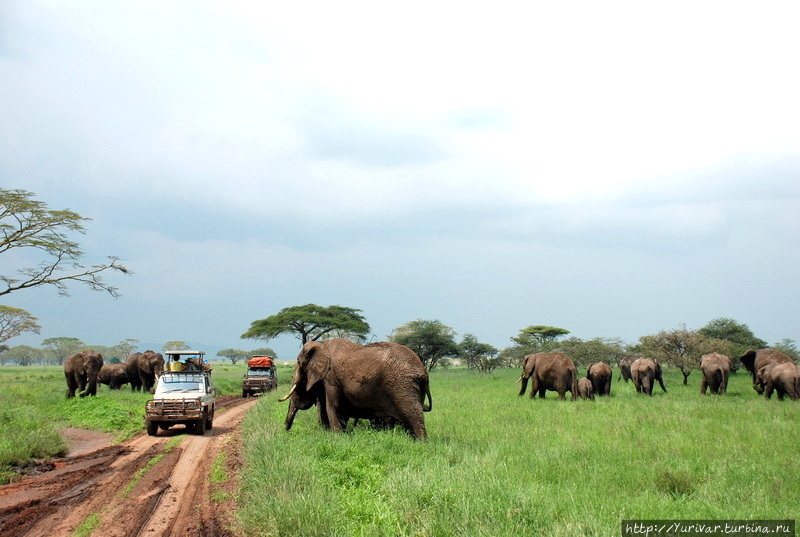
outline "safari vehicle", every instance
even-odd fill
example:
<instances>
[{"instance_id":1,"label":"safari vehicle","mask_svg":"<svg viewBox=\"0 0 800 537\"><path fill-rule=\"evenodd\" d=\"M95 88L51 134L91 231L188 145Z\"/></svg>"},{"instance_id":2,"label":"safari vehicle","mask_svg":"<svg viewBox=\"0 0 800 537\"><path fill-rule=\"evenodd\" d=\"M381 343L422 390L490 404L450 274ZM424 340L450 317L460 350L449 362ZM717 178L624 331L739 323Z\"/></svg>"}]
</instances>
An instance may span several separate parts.
<instances>
[{"instance_id":1,"label":"safari vehicle","mask_svg":"<svg viewBox=\"0 0 800 537\"><path fill-rule=\"evenodd\" d=\"M145 421L148 435L155 436L160 428L165 430L176 424L183 424L190 430L202 436L207 429L212 429L215 407L215 398L216 394L209 368L203 368L204 351L167 351L165 356L168 363L164 372L157 380L154 390L154 398L146 403ZM168 367L173 362L178 362L185 367L181 371L179 367Z\"/></svg>"},{"instance_id":2,"label":"safari vehicle","mask_svg":"<svg viewBox=\"0 0 800 537\"><path fill-rule=\"evenodd\" d=\"M253 396L265 393L269 391L277 388L277 381L276 368L273 359L268 356L254 356L247 362L248 368L242 383L242 397Z\"/></svg>"}]
</instances>

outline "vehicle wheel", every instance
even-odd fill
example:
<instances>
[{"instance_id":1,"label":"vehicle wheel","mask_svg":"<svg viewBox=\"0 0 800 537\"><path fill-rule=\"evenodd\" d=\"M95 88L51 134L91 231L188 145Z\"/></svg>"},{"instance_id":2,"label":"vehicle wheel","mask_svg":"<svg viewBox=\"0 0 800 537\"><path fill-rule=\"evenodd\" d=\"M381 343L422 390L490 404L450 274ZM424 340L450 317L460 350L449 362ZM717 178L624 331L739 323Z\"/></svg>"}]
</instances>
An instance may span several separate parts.
<instances>
[{"instance_id":1,"label":"vehicle wheel","mask_svg":"<svg viewBox=\"0 0 800 537\"><path fill-rule=\"evenodd\" d=\"M205 426L207 430L211 430L213 426L213 420L214 416L213 411L212 411L205 423Z\"/></svg>"},{"instance_id":2,"label":"vehicle wheel","mask_svg":"<svg viewBox=\"0 0 800 537\"><path fill-rule=\"evenodd\" d=\"M205 411L201 417L200 421L196 422L195 426L195 430L194 432L198 435L204 435L206 430L207 416Z\"/></svg>"},{"instance_id":3,"label":"vehicle wheel","mask_svg":"<svg viewBox=\"0 0 800 537\"><path fill-rule=\"evenodd\" d=\"M248 391L244 390L242 392L242 397L245 398L248 396Z\"/></svg>"},{"instance_id":4,"label":"vehicle wheel","mask_svg":"<svg viewBox=\"0 0 800 537\"><path fill-rule=\"evenodd\" d=\"M158 429L158 425L156 422L148 421L146 422L146 426L147 434L150 436L156 436L157 434Z\"/></svg>"}]
</instances>

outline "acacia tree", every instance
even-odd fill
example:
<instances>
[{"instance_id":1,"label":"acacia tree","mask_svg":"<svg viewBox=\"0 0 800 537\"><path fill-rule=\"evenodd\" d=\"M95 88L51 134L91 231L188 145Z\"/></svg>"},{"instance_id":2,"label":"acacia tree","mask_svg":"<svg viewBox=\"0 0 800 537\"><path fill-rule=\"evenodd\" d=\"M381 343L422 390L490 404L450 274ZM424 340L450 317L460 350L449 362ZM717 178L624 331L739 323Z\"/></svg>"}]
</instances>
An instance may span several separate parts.
<instances>
[{"instance_id":1,"label":"acacia tree","mask_svg":"<svg viewBox=\"0 0 800 537\"><path fill-rule=\"evenodd\" d=\"M57 365L63 365L64 360L69 356L81 350L85 345L81 339L69 337L56 337L54 338L48 338L42 341L42 347L50 351Z\"/></svg>"},{"instance_id":2,"label":"acacia tree","mask_svg":"<svg viewBox=\"0 0 800 537\"><path fill-rule=\"evenodd\" d=\"M456 333L453 329L437 320L417 320L409 322L394 330L392 335L388 336L389 341L409 347L420 357L427 370L432 370L442 358L458 356L459 350L454 338Z\"/></svg>"},{"instance_id":3,"label":"acacia tree","mask_svg":"<svg viewBox=\"0 0 800 537\"><path fill-rule=\"evenodd\" d=\"M36 322L38 319L25 310L8 306L0 305L0 343L6 341L23 333L28 332L39 333L41 327Z\"/></svg>"},{"instance_id":4,"label":"acacia tree","mask_svg":"<svg viewBox=\"0 0 800 537\"><path fill-rule=\"evenodd\" d=\"M727 355L730 351L730 343L724 340L707 337L698 330L688 330L684 324L673 330L663 330L653 335L639 337L639 351L662 361L680 370L683 376L683 385L688 384L688 377L693 370L699 366L700 358L705 354L716 351Z\"/></svg>"},{"instance_id":5,"label":"acacia tree","mask_svg":"<svg viewBox=\"0 0 800 537\"><path fill-rule=\"evenodd\" d=\"M229 359L234 366L238 361L246 359L249 354L247 351L239 349L227 348L229 349L224 349L217 352L217 356L223 357Z\"/></svg>"},{"instance_id":6,"label":"acacia tree","mask_svg":"<svg viewBox=\"0 0 800 537\"><path fill-rule=\"evenodd\" d=\"M362 310L335 305L327 307L321 307L314 304L307 304L303 306L294 306L285 308L276 314L261 320L253 321L250 328L239 337L243 339L254 339L267 341L283 334L295 334L303 345L309 341L317 341L326 339L334 335L363 342L370 330L370 326L361 314Z\"/></svg>"},{"instance_id":7,"label":"acacia tree","mask_svg":"<svg viewBox=\"0 0 800 537\"><path fill-rule=\"evenodd\" d=\"M119 342L114 348L117 354L119 354L121 361L126 361L129 356L134 353L138 346L140 340L129 338Z\"/></svg>"},{"instance_id":8,"label":"acacia tree","mask_svg":"<svg viewBox=\"0 0 800 537\"><path fill-rule=\"evenodd\" d=\"M24 345L21 345L10 348L4 354L4 359L16 362L19 366L28 366L34 363L43 361L43 357L44 351L36 348Z\"/></svg>"},{"instance_id":9,"label":"acacia tree","mask_svg":"<svg viewBox=\"0 0 800 537\"><path fill-rule=\"evenodd\" d=\"M162 347L163 352L171 351L190 350L190 346L186 342L182 341L167 341Z\"/></svg>"},{"instance_id":10,"label":"acacia tree","mask_svg":"<svg viewBox=\"0 0 800 537\"><path fill-rule=\"evenodd\" d=\"M565 335L570 334L568 330L556 327L541 325L533 325L520 330L519 334L515 337L510 337L513 345L502 350L499 355L500 360L509 366L513 367L518 366L526 355L541 352L547 352L555 345L558 338Z\"/></svg>"},{"instance_id":11,"label":"acacia tree","mask_svg":"<svg viewBox=\"0 0 800 537\"><path fill-rule=\"evenodd\" d=\"M481 372L487 373L492 371L501 363L497 357L499 350L491 345L479 342L477 338L472 334L467 333L463 336L462 340L458 345L458 356L466 362L469 368L476 369Z\"/></svg>"},{"instance_id":12,"label":"acacia tree","mask_svg":"<svg viewBox=\"0 0 800 537\"><path fill-rule=\"evenodd\" d=\"M45 203L33 199L34 193L18 189L0 189L0 254L17 249L37 250L47 258L36 266L17 270L18 276L0 275L0 279L7 285L5 289L0 288L0 296L24 289L45 285L53 285L61 296L68 296L67 283L80 282L95 290L107 292L115 297L119 296L118 289L103 280L101 274L109 270L128 274L132 272L120 264L118 258L109 255L107 263L86 267L80 263L84 253L77 242L70 238L73 233L85 234L84 223L91 220L69 210L51 210Z\"/></svg>"},{"instance_id":13,"label":"acacia tree","mask_svg":"<svg viewBox=\"0 0 800 537\"><path fill-rule=\"evenodd\" d=\"M626 345L622 340L615 338L593 338L589 340L583 340L576 337L572 337L559 342L554 350L567 354L574 362L577 367L584 367L596 362L605 362L610 365L616 364L619 360L627 354Z\"/></svg>"}]
</instances>

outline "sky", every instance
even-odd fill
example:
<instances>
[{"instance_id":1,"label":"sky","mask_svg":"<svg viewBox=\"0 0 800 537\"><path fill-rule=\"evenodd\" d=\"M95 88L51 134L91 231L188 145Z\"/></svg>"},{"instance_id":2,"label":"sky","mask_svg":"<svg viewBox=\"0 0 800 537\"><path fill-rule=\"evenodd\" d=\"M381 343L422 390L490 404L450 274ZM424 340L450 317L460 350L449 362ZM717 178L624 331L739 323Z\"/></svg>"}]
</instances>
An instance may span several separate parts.
<instances>
[{"instance_id":1,"label":"sky","mask_svg":"<svg viewBox=\"0 0 800 537\"><path fill-rule=\"evenodd\" d=\"M287 335L267 342L239 339L252 322L297 304L340 305L360 309L378 342L409 320L436 320L502 350L527 325L559 326L579 338L614 337L634 344L641 336L679 327L700 328L716 317L734 318L769 343L800 338L800 91L798 5L795 1L587 2L459 2L69 1L1 0L0 15L0 187L28 189L53 209L69 209L91 219L80 239L86 266L117 256L134 275L107 274L106 280L120 289L119 299L74 285L64 299L52 287L20 291L3 297L3 304L24 309L38 318L42 333L18 336L5 344L39 346L46 337L76 337L91 345L113 345L127 338L155 344L178 340L211 349L272 347L281 359L293 359L300 341ZM40 261L32 254L0 258L0 275Z\"/></svg>"}]
</instances>

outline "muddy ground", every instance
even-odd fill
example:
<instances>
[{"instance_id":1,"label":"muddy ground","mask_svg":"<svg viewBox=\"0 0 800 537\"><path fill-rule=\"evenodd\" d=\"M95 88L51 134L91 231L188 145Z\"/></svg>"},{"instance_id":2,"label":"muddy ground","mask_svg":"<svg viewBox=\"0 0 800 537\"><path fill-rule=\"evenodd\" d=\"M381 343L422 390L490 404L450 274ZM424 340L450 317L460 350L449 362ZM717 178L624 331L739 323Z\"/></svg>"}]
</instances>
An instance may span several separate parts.
<instances>
[{"instance_id":1,"label":"muddy ground","mask_svg":"<svg viewBox=\"0 0 800 537\"><path fill-rule=\"evenodd\" d=\"M90 535L108 537L170 537L230 537L239 536L231 516L235 506L234 495L238 487L237 477L240 464L240 425L248 409L257 399L229 396L218 399L213 428L201 436L188 433L183 426L176 426L153 437L142 434L122 444L109 445L110 437L73 429L64 432L71 452L68 457L51 461L32 469L27 477L0 487L0 534L4 537L41 537L70 536L79 527L94 528ZM223 479L209 479L215 461L222 466ZM180 442L170 449L168 444L174 444L179 436Z\"/></svg>"}]
</instances>

